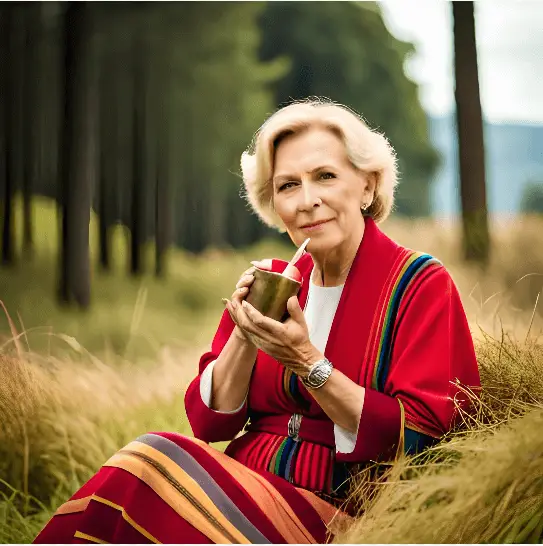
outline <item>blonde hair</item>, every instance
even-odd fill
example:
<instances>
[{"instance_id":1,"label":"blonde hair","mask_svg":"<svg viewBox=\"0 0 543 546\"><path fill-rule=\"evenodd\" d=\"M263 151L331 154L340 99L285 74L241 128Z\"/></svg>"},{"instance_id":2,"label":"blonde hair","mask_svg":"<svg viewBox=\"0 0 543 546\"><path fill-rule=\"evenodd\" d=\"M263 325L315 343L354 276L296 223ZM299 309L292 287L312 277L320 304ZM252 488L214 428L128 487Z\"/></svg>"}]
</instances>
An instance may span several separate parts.
<instances>
[{"instance_id":1,"label":"blonde hair","mask_svg":"<svg viewBox=\"0 0 543 546\"><path fill-rule=\"evenodd\" d=\"M371 129L359 115L345 106L321 99L309 99L294 103L280 109L268 118L255 135L250 147L242 154L241 161L242 176L245 188L245 197L253 209L265 224L284 232L285 226L273 207L273 187L271 182L273 174L275 151L281 139L288 135L299 133L314 127L320 127L331 130L342 139L349 159L354 167L365 173L375 173L376 181L374 200L365 212L377 222L385 220L392 210L394 199L394 190L398 182L398 177L395 152L386 138L381 134Z\"/></svg>"}]
</instances>

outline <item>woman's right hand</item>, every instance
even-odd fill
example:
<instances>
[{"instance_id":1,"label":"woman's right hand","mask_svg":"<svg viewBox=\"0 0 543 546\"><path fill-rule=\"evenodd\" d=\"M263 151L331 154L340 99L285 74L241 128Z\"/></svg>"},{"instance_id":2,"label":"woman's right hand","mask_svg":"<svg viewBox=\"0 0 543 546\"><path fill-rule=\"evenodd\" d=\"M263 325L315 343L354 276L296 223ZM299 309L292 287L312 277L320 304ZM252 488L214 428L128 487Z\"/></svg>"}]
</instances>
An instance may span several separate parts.
<instances>
[{"instance_id":1,"label":"woman's right hand","mask_svg":"<svg viewBox=\"0 0 543 546\"><path fill-rule=\"evenodd\" d=\"M243 300L247 297L250 287L254 281L255 266L252 267L243 272L240 277L236 285L236 290L232 294L231 298L231 302L234 308L241 304Z\"/></svg>"},{"instance_id":2,"label":"woman's right hand","mask_svg":"<svg viewBox=\"0 0 543 546\"><path fill-rule=\"evenodd\" d=\"M251 342L250 338L237 326L236 313L238 306L241 306L242 302L248 295L250 287L254 281L254 272L256 267L263 269L271 269L271 260L268 259L264 260L250 262L254 265L242 273L236 285L236 290L232 293L231 300L223 300L232 319L236 324L236 334L239 338Z\"/></svg>"}]
</instances>

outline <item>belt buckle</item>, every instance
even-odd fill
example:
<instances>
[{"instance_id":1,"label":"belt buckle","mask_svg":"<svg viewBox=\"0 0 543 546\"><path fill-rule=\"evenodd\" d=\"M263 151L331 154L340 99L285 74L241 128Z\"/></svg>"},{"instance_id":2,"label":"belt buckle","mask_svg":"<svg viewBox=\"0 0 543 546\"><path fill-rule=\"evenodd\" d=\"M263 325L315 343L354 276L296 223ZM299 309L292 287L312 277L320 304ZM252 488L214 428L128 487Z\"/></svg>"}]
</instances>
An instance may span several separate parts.
<instances>
[{"instance_id":1,"label":"belt buckle","mask_svg":"<svg viewBox=\"0 0 543 546\"><path fill-rule=\"evenodd\" d=\"M295 413L290 418L288 424L288 436L292 438L295 442L299 440L299 436L298 436L301 424L302 416L303 415Z\"/></svg>"}]
</instances>

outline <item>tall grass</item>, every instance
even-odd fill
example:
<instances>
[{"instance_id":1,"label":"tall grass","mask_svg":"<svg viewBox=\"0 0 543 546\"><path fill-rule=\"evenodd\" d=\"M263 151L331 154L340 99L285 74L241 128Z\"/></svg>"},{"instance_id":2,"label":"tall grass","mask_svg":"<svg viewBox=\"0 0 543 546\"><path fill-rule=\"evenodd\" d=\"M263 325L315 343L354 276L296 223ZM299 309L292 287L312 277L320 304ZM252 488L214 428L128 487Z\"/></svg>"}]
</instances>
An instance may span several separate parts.
<instances>
[{"instance_id":1,"label":"tall grass","mask_svg":"<svg viewBox=\"0 0 543 546\"><path fill-rule=\"evenodd\" d=\"M120 362L113 367L82 351L78 360L63 360L26 353L16 356L0 355L0 477L0 541L23 542L38 531L45 518L91 476L114 452L139 435L154 430L165 430L190 433L183 406L184 389L190 377L194 375L198 355L163 350L153 371Z\"/></svg>"},{"instance_id":2,"label":"tall grass","mask_svg":"<svg viewBox=\"0 0 543 546\"><path fill-rule=\"evenodd\" d=\"M523 347L509 341L488 339L478 347L483 388L476 417L467 420L465 429L452 435L422 455L401 459L387 474L388 479L371 484L361 484L353 494L363 509L353 526L336 538L340 543L540 543L543 538L543 382L541 375L543 364L543 346L533 344Z\"/></svg>"}]
</instances>

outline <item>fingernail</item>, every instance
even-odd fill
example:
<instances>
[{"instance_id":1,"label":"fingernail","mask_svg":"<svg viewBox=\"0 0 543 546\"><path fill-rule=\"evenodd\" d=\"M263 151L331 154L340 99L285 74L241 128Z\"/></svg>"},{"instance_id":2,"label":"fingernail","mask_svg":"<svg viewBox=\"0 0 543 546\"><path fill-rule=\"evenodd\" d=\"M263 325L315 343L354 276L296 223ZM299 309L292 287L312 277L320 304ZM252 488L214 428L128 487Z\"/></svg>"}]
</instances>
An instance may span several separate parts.
<instances>
[{"instance_id":1,"label":"fingernail","mask_svg":"<svg viewBox=\"0 0 543 546\"><path fill-rule=\"evenodd\" d=\"M228 301L227 299L223 298L221 300L223 304L223 305L227 305Z\"/></svg>"}]
</instances>

